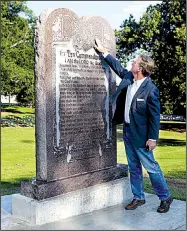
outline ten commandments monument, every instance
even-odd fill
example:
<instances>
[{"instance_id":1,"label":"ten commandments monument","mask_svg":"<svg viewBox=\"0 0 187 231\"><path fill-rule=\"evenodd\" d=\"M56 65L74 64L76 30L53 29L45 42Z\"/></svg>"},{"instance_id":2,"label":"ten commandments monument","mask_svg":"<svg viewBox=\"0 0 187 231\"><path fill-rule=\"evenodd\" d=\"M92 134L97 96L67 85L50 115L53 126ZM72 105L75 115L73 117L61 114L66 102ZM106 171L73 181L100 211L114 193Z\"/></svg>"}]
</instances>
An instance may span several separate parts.
<instances>
[{"instance_id":1,"label":"ten commandments monument","mask_svg":"<svg viewBox=\"0 0 187 231\"><path fill-rule=\"evenodd\" d=\"M47 198L50 198L83 189L106 182L114 181L127 175L127 166L123 165L117 165L116 142L116 128L112 121L112 112L111 97L116 88L115 76L103 58L99 56L93 48L95 39L98 38L114 57L115 55L115 38L113 30L106 20L101 17L96 16L79 18L76 14L69 10L61 8L51 11L47 10L40 15L35 32L35 86L36 108L36 179L30 182L21 182L21 196L25 198L32 198L39 202Z\"/></svg>"}]
</instances>

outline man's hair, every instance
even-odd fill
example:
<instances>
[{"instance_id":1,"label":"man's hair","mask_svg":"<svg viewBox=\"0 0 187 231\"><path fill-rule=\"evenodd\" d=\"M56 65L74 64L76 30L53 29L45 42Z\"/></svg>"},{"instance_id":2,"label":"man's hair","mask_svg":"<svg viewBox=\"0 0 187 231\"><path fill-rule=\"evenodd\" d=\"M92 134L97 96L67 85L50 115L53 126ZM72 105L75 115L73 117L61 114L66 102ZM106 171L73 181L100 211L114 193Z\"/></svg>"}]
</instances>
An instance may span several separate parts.
<instances>
[{"instance_id":1,"label":"man's hair","mask_svg":"<svg viewBox=\"0 0 187 231\"><path fill-rule=\"evenodd\" d=\"M140 57L139 67L143 68L142 69L142 73L144 76L148 76L153 73L155 65L154 64L154 60L148 56L146 55L142 55L138 56Z\"/></svg>"}]
</instances>

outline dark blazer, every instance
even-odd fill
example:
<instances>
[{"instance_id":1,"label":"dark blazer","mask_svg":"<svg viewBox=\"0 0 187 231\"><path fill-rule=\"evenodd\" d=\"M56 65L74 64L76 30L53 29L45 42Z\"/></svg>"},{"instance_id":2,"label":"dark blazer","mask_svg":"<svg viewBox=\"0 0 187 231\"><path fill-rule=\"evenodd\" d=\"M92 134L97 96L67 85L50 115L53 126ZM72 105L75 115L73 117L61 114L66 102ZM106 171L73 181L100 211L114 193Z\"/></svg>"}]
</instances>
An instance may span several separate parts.
<instances>
[{"instance_id":1,"label":"dark blazer","mask_svg":"<svg viewBox=\"0 0 187 231\"><path fill-rule=\"evenodd\" d=\"M132 133L135 147L144 148L148 139L152 139L156 140L158 139L160 123L160 110L159 91L149 76L141 85L134 96L132 101L130 110L129 114L130 118L130 126ZM122 80L119 86L116 91L112 97L112 101L116 101L116 109L113 118L113 123L120 124L124 122L125 99L126 99L127 88L129 84L133 83L133 76L131 72L121 66L121 64L115 58L110 55L105 56L105 60L113 70Z\"/></svg>"}]
</instances>

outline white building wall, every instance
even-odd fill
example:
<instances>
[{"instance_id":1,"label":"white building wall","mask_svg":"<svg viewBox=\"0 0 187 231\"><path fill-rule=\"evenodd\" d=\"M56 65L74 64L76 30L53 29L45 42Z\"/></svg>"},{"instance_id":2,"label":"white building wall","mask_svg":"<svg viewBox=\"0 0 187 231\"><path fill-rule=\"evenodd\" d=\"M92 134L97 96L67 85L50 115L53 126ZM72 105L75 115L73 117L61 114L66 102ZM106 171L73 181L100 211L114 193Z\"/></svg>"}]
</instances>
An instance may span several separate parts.
<instances>
[{"instance_id":1,"label":"white building wall","mask_svg":"<svg viewBox=\"0 0 187 231\"><path fill-rule=\"evenodd\" d=\"M9 100L10 100L10 103L13 104L18 104L18 102L16 100L16 95L10 96L10 99L9 98L9 96L7 96L1 95L1 103L4 104L9 104Z\"/></svg>"}]
</instances>

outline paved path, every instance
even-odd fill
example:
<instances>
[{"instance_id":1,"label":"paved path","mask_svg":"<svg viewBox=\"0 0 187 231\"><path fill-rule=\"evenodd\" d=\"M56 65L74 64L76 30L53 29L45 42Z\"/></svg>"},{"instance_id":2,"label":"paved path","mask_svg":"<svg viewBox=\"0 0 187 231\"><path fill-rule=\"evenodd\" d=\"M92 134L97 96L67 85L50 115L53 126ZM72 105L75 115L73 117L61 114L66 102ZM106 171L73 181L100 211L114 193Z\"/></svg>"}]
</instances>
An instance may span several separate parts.
<instances>
[{"instance_id":1,"label":"paved path","mask_svg":"<svg viewBox=\"0 0 187 231\"><path fill-rule=\"evenodd\" d=\"M120 205L106 208L101 210L63 220L38 226L31 226L23 221L16 218L11 215L11 196L1 196L2 203L1 204L2 208L1 213L1 230L186 230L186 201L174 200L168 213L160 214L156 212L158 206L160 202L156 196L152 194L146 194L146 204L132 211L128 211L124 209L124 205Z\"/></svg>"}]
</instances>

